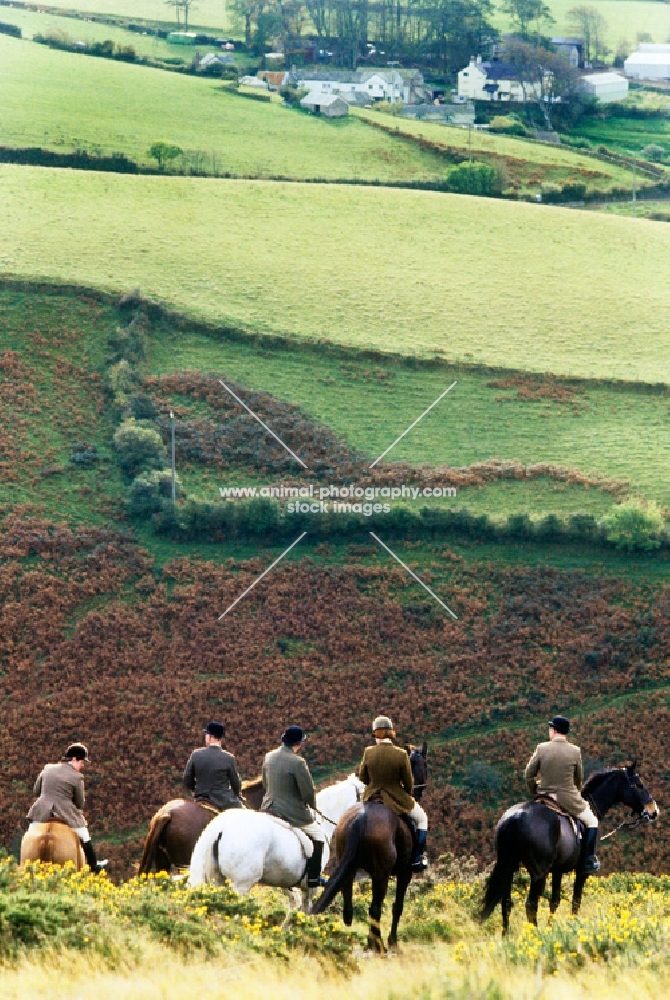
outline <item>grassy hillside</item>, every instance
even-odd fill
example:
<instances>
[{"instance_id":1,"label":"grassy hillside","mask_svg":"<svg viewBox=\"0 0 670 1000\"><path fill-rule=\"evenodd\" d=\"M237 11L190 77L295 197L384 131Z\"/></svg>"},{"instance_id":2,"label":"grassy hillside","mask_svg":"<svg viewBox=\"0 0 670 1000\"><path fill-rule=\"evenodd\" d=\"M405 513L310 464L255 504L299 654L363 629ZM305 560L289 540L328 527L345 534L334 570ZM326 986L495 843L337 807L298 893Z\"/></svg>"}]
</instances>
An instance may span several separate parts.
<instances>
[{"instance_id":1,"label":"grassy hillside","mask_svg":"<svg viewBox=\"0 0 670 1000\"><path fill-rule=\"evenodd\" d=\"M452 360L563 374L663 381L670 377L666 346L670 305L667 298L665 262L670 236L666 224L436 193L330 186L123 176L5 166L0 171L0 268L3 272L121 290L136 287L197 316L253 329L422 356L438 354Z\"/></svg>"},{"instance_id":2,"label":"grassy hillside","mask_svg":"<svg viewBox=\"0 0 670 1000\"><path fill-rule=\"evenodd\" d=\"M627 48L630 53L636 48L638 34L649 34L654 43L666 43L670 35L670 12L666 4L641 0L594 0L588 5L595 7L608 24L605 34L606 43L611 50L610 60L622 40L628 42ZM548 5L556 22L545 30L547 34L564 35L574 35L574 28L570 28L568 12L574 7L580 5L573 0L549 0ZM499 10L493 21L503 31L509 31L512 25L507 15Z\"/></svg>"},{"instance_id":3,"label":"grassy hillside","mask_svg":"<svg viewBox=\"0 0 670 1000\"><path fill-rule=\"evenodd\" d=\"M465 128L444 126L436 123L407 120L383 116L373 111L360 111L360 115L373 123L396 129L399 135L410 135L436 143L447 153L457 151L462 154L472 149L473 158L490 164L502 170L503 188L506 192L537 193L544 183L563 184L567 182L583 182L589 192L606 192L614 187L632 187L632 172L626 168L562 147L515 138L476 131L470 135ZM653 183L651 179L640 176L638 186L639 190Z\"/></svg>"},{"instance_id":4,"label":"grassy hillside","mask_svg":"<svg viewBox=\"0 0 670 1000\"><path fill-rule=\"evenodd\" d=\"M279 175L298 178L363 178L373 180L443 179L447 167L441 156L367 128L355 119L331 122L271 105L245 100L221 88L222 82L163 72L149 68L59 51L0 35L0 86L6 102L0 125L0 144L19 147L36 146L67 152L79 149L109 154L120 151L139 162L155 164L147 152L154 141L163 140L205 155L205 168L211 170L215 156L217 171L254 176Z\"/></svg>"},{"instance_id":5,"label":"grassy hillside","mask_svg":"<svg viewBox=\"0 0 670 1000\"><path fill-rule=\"evenodd\" d=\"M140 20L158 22L177 31L177 25L173 10L162 0L75 0L66 4L54 3L53 6L86 13L97 13L115 15L134 21ZM198 0L192 5L189 20L189 28L201 27L210 28L223 32L229 33L231 29L230 21L225 3L221 0Z\"/></svg>"}]
</instances>

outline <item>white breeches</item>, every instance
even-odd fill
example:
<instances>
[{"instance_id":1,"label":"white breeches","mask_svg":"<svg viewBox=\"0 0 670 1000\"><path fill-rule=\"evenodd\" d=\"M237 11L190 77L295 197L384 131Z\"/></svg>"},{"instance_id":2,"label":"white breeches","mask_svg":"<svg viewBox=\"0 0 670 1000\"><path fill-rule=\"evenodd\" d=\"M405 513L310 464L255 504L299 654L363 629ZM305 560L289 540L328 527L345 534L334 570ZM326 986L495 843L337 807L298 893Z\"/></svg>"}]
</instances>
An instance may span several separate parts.
<instances>
[{"instance_id":1,"label":"white breeches","mask_svg":"<svg viewBox=\"0 0 670 1000\"><path fill-rule=\"evenodd\" d=\"M77 835L84 844L91 840L91 838L87 827L83 827L79 828L72 828ZM31 823L29 827L29 831L35 832L34 828L38 826L44 825L45 824Z\"/></svg>"},{"instance_id":2,"label":"white breeches","mask_svg":"<svg viewBox=\"0 0 670 1000\"><path fill-rule=\"evenodd\" d=\"M410 819L414 821L418 830L427 831L428 829L428 819L425 811L419 803L415 802L413 809L408 814Z\"/></svg>"},{"instance_id":3,"label":"white breeches","mask_svg":"<svg viewBox=\"0 0 670 1000\"><path fill-rule=\"evenodd\" d=\"M299 827L299 829L314 841L325 843L326 840L324 830L318 822L315 821L307 825Z\"/></svg>"},{"instance_id":4,"label":"white breeches","mask_svg":"<svg viewBox=\"0 0 670 1000\"><path fill-rule=\"evenodd\" d=\"M594 828L598 827L598 820L588 804L583 811L577 816L577 819L583 822L587 828Z\"/></svg>"}]
</instances>

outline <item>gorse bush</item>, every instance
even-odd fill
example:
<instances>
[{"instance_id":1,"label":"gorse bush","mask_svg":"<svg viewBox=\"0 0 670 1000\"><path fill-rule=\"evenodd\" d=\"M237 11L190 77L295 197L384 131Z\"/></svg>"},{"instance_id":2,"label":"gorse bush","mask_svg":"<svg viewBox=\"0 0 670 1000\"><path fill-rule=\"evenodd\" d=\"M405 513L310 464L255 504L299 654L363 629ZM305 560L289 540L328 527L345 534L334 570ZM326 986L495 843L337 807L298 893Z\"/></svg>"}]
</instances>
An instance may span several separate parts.
<instances>
[{"instance_id":1,"label":"gorse bush","mask_svg":"<svg viewBox=\"0 0 670 1000\"><path fill-rule=\"evenodd\" d=\"M661 544L661 534L664 529L665 523L662 512L658 505L653 501L648 503L634 499L616 506L602 522L607 540L615 545L618 549L626 551L649 551L659 548Z\"/></svg>"},{"instance_id":2,"label":"gorse bush","mask_svg":"<svg viewBox=\"0 0 670 1000\"><path fill-rule=\"evenodd\" d=\"M167 462L167 453L161 437L155 427L148 426L131 418L121 423L114 435L113 442L121 468L128 474L136 475L142 470L163 468Z\"/></svg>"},{"instance_id":3,"label":"gorse bush","mask_svg":"<svg viewBox=\"0 0 670 1000\"><path fill-rule=\"evenodd\" d=\"M499 192L498 175L494 167L476 161L472 163L463 163L451 169L446 179L446 185L448 190L455 193L483 196L490 196Z\"/></svg>"}]
</instances>

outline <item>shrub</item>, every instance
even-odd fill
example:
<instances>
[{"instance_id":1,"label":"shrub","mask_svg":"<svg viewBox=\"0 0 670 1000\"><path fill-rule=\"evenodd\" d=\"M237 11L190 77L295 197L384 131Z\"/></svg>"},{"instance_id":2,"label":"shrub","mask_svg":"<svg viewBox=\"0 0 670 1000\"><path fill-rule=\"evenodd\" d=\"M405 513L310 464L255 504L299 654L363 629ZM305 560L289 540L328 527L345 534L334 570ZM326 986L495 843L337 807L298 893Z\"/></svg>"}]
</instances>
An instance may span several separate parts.
<instances>
[{"instance_id":1,"label":"shrub","mask_svg":"<svg viewBox=\"0 0 670 1000\"><path fill-rule=\"evenodd\" d=\"M183 151L179 146L162 141L156 141L151 146L149 150L149 156L157 161L160 170L163 171L169 162L177 158L182 155Z\"/></svg>"},{"instance_id":2,"label":"shrub","mask_svg":"<svg viewBox=\"0 0 670 1000\"><path fill-rule=\"evenodd\" d=\"M653 162L658 162L664 159L666 154L664 148L658 144L650 143L642 149L642 155L644 158Z\"/></svg>"},{"instance_id":3,"label":"shrub","mask_svg":"<svg viewBox=\"0 0 670 1000\"><path fill-rule=\"evenodd\" d=\"M307 95L308 91L304 89L290 85L286 85L280 88L279 93L285 103L293 107L299 107L300 101Z\"/></svg>"},{"instance_id":4,"label":"shrub","mask_svg":"<svg viewBox=\"0 0 670 1000\"><path fill-rule=\"evenodd\" d=\"M72 452L69 457L69 463L86 466L91 465L98 461L100 457L97 453L97 446L83 442L79 442L74 445Z\"/></svg>"},{"instance_id":5,"label":"shrub","mask_svg":"<svg viewBox=\"0 0 670 1000\"><path fill-rule=\"evenodd\" d=\"M22 30L20 27L10 23L4 22L0 22L0 33L12 36L12 37L21 38L22 36Z\"/></svg>"},{"instance_id":6,"label":"shrub","mask_svg":"<svg viewBox=\"0 0 670 1000\"><path fill-rule=\"evenodd\" d=\"M564 200L569 201L580 201L584 200L586 193L586 185L581 182L567 182L561 189Z\"/></svg>"},{"instance_id":7,"label":"shrub","mask_svg":"<svg viewBox=\"0 0 670 1000\"><path fill-rule=\"evenodd\" d=\"M172 486L172 474L170 468L158 470L158 469L141 473L134 479L129 491L129 507L133 515L144 517L160 510L162 498L171 498ZM175 488L176 496L181 495L182 489L180 477L175 475Z\"/></svg>"},{"instance_id":8,"label":"shrub","mask_svg":"<svg viewBox=\"0 0 670 1000\"><path fill-rule=\"evenodd\" d=\"M115 404L121 407L126 407L128 400L128 394L132 392L136 389L139 383L139 376L127 360L123 359L116 364L111 366L109 370L108 377L109 385L112 392Z\"/></svg>"},{"instance_id":9,"label":"shrub","mask_svg":"<svg viewBox=\"0 0 670 1000\"><path fill-rule=\"evenodd\" d=\"M615 545L617 549L628 551L649 551L659 548L661 542L659 536L664 528L664 520L661 510L655 502L646 503L635 499L617 505L602 522L607 541Z\"/></svg>"},{"instance_id":10,"label":"shrub","mask_svg":"<svg viewBox=\"0 0 670 1000\"><path fill-rule=\"evenodd\" d=\"M167 461L167 453L161 437L156 429L136 422L133 417L121 423L114 435L113 443L118 455L118 461L124 471L131 475L136 475L142 470L163 468Z\"/></svg>"},{"instance_id":11,"label":"shrub","mask_svg":"<svg viewBox=\"0 0 670 1000\"><path fill-rule=\"evenodd\" d=\"M502 779L500 773L490 764L483 759L472 763L466 773L464 781L467 788L473 796L484 798L498 797L502 789Z\"/></svg>"},{"instance_id":12,"label":"shrub","mask_svg":"<svg viewBox=\"0 0 670 1000\"><path fill-rule=\"evenodd\" d=\"M520 136L528 136L528 131L522 123L517 118L512 115L505 115L503 116L494 116L490 122L490 130L496 133Z\"/></svg>"},{"instance_id":13,"label":"shrub","mask_svg":"<svg viewBox=\"0 0 670 1000\"><path fill-rule=\"evenodd\" d=\"M448 190L457 193L484 196L491 196L499 191L496 170L488 164L474 162L460 164L452 169L448 174L446 182Z\"/></svg>"},{"instance_id":14,"label":"shrub","mask_svg":"<svg viewBox=\"0 0 670 1000\"><path fill-rule=\"evenodd\" d=\"M561 187L555 183L547 182L541 185L541 193L542 201L549 203L556 203L563 200L563 192Z\"/></svg>"}]
</instances>

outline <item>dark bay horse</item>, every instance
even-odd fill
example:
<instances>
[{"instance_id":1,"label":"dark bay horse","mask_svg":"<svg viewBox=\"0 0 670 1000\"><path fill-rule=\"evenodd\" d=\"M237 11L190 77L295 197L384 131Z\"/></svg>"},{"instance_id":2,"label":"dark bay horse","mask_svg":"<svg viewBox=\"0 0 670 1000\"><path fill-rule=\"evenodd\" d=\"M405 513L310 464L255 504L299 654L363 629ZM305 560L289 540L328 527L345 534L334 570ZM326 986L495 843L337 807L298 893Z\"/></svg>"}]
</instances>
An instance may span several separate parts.
<instances>
[{"instance_id":1,"label":"dark bay horse","mask_svg":"<svg viewBox=\"0 0 670 1000\"><path fill-rule=\"evenodd\" d=\"M171 867L184 868L189 866L194 847L203 830L218 813L213 807L188 799L175 799L167 803L156 812L150 821L138 874L148 873L152 871L170 871ZM256 810L260 807L263 795L261 777L242 783L242 793L248 808Z\"/></svg>"},{"instance_id":2,"label":"dark bay horse","mask_svg":"<svg viewBox=\"0 0 670 1000\"><path fill-rule=\"evenodd\" d=\"M323 893L313 906L312 913L322 913L341 890L343 898L343 921L348 926L353 922L353 883L358 870L366 871L370 875L372 883L372 899L369 910L368 948L381 953L386 950L382 939L380 925L382 910L391 875L396 877L396 892L392 910L392 925L388 940L389 949L397 947L397 929L403 911L405 895L412 877L413 837L407 822L381 802L370 801L352 806L342 816L333 835L332 846L338 861L335 869ZM415 798L419 798L425 788L427 777L427 745L424 741L422 748L408 747L416 791Z\"/></svg>"},{"instance_id":3,"label":"dark bay horse","mask_svg":"<svg viewBox=\"0 0 670 1000\"><path fill-rule=\"evenodd\" d=\"M576 838L570 820L550 807L534 800L516 804L508 809L497 824L495 835L496 863L487 881L484 901L480 915L481 920L488 919L499 902L502 910L503 934L507 934L512 903L511 892L514 874L523 865L531 876L531 886L526 902L526 913L529 923L536 924L539 899L544 891L547 875L552 874L550 911L553 916L559 906L562 875L576 870L571 911L576 915L580 908L583 889L588 875L578 870L582 842ZM592 806L599 820L615 805L622 804L630 808L641 823L658 819L658 807L633 765L596 772L585 782L581 794Z\"/></svg>"}]
</instances>

